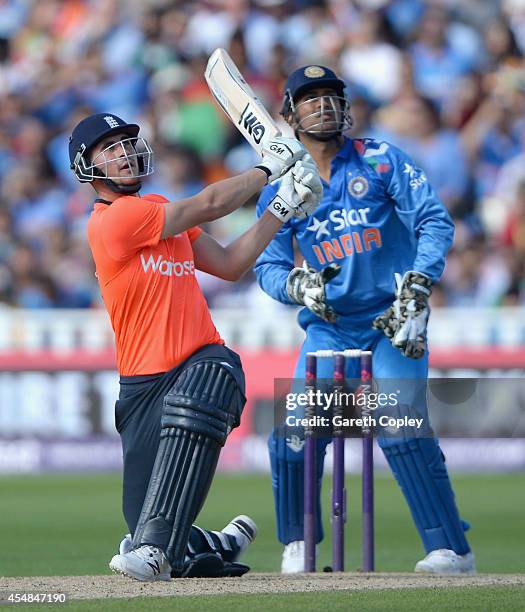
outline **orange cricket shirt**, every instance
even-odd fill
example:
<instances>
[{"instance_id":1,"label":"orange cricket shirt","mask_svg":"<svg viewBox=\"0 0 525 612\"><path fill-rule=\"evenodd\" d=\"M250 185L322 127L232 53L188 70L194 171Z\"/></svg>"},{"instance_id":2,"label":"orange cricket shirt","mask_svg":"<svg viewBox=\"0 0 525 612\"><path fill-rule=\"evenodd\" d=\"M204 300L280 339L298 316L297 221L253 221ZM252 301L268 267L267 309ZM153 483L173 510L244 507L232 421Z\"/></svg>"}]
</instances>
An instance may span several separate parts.
<instances>
[{"instance_id":1,"label":"orange cricket shirt","mask_svg":"<svg viewBox=\"0 0 525 612\"><path fill-rule=\"evenodd\" d=\"M165 214L163 203L169 201L160 195L151 194L144 196L121 196L109 205L97 201L88 223L88 240L96 266L96 272L103 299L110 318L115 335L118 369L121 375L128 376L160 373L172 369L205 344L224 344L212 321L208 306L196 278L192 244L203 231L199 228L193 228L169 238L161 240Z\"/></svg>"}]
</instances>

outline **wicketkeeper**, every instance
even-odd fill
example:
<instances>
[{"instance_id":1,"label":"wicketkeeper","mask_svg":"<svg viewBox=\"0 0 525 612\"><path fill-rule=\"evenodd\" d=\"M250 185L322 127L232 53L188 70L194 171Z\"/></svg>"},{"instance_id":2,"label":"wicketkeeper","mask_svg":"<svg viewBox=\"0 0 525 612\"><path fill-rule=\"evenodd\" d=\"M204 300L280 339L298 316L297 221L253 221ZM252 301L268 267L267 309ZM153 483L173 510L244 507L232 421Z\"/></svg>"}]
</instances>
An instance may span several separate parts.
<instances>
[{"instance_id":1,"label":"wicketkeeper","mask_svg":"<svg viewBox=\"0 0 525 612\"><path fill-rule=\"evenodd\" d=\"M416 571L438 573L474 573L474 558L464 532L469 526L460 519L441 449L430 427L424 389L428 373L427 326L432 285L442 274L446 255L453 241L454 227L449 215L430 185L424 172L404 153L388 143L369 139L349 139L343 134L353 125L344 82L327 67L312 65L293 71L285 85L282 114L318 165L325 192L321 204L310 219L295 219L283 226L257 262L255 269L261 289L282 303L303 305L297 320L307 334L295 369L295 378L304 381L306 352L322 349L342 350L349 347L373 351L373 373L384 387L402 388L395 416L417 416L423 418L427 429L416 436L411 431L381 432L380 445L406 499L427 556L416 564ZM269 441L279 541L284 544L282 572L304 571L303 512L304 444L277 427ZM267 186L257 203L259 217L275 195L275 186ZM327 440L318 438L318 500ZM333 371L333 359L319 361L317 379L330 379ZM294 266L294 239L306 263L301 267ZM360 379L356 364L349 360L347 378ZM319 503L317 534L322 539L322 523Z\"/></svg>"}]
</instances>

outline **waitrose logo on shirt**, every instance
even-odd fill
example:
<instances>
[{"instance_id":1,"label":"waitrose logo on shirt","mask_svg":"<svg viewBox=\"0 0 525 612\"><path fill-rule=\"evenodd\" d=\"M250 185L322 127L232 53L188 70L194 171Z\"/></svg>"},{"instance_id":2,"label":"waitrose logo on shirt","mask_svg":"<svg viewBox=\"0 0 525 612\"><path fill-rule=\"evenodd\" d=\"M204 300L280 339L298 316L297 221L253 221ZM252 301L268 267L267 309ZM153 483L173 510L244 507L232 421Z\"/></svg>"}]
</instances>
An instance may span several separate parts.
<instances>
[{"instance_id":1,"label":"waitrose logo on shirt","mask_svg":"<svg viewBox=\"0 0 525 612\"><path fill-rule=\"evenodd\" d=\"M156 259L151 254L147 260L142 253L140 256L143 269L145 273L151 272L154 273L158 273L164 276L174 276L195 275L195 266L193 260L179 261L172 261L164 259L162 255L159 255Z\"/></svg>"}]
</instances>

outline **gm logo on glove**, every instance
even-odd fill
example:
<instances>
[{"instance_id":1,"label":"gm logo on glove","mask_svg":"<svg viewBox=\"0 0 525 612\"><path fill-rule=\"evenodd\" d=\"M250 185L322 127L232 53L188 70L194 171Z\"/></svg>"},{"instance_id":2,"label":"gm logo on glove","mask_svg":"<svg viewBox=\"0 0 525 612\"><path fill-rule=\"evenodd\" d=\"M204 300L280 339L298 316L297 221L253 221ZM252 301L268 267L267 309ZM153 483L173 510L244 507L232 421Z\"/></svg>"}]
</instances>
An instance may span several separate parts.
<instances>
[{"instance_id":1,"label":"gm logo on glove","mask_svg":"<svg viewBox=\"0 0 525 612\"><path fill-rule=\"evenodd\" d=\"M271 144L269 148L270 150L275 152L279 155L281 155L285 153L285 149L284 148L279 146L276 144Z\"/></svg>"},{"instance_id":2,"label":"gm logo on glove","mask_svg":"<svg viewBox=\"0 0 525 612\"><path fill-rule=\"evenodd\" d=\"M276 216L284 221L291 215L290 207L284 202L280 196L276 195L271 204L272 211Z\"/></svg>"}]
</instances>

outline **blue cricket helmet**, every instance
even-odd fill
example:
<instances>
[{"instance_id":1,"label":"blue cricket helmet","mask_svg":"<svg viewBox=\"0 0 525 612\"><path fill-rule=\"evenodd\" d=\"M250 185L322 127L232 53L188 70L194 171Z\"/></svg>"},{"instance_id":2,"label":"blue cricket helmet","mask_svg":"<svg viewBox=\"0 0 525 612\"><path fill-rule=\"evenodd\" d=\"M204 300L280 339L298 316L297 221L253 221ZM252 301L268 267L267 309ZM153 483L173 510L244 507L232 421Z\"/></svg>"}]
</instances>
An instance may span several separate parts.
<instances>
[{"instance_id":1,"label":"blue cricket helmet","mask_svg":"<svg viewBox=\"0 0 525 612\"><path fill-rule=\"evenodd\" d=\"M284 96L281 114L285 116L292 112L294 102L303 95L310 90L323 87L333 89L338 96L345 97L345 89L346 85L344 81L338 77L334 71L324 66L316 65L310 65L299 68L290 74L284 86Z\"/></svg>"},{"instance_id":2,"label":"blue cricket helmet","mask_svg":"<svg viewBox=\"0 0 525 612\"><path fill-rule=\"evenodd\" d=\"M140 129L137 124L128 123L116 115L109 113L99 113L87 117L78 123L74 129L69 139L69 149L70 167L75 173L80 182L88 182L90 179L82 175L81 162L84 161L84 166L88 166L87 159L83 156L90 153L93 147L106 137L116 133L124 133L133 138L137 137Z\"/></svg>"}]
</instances>

